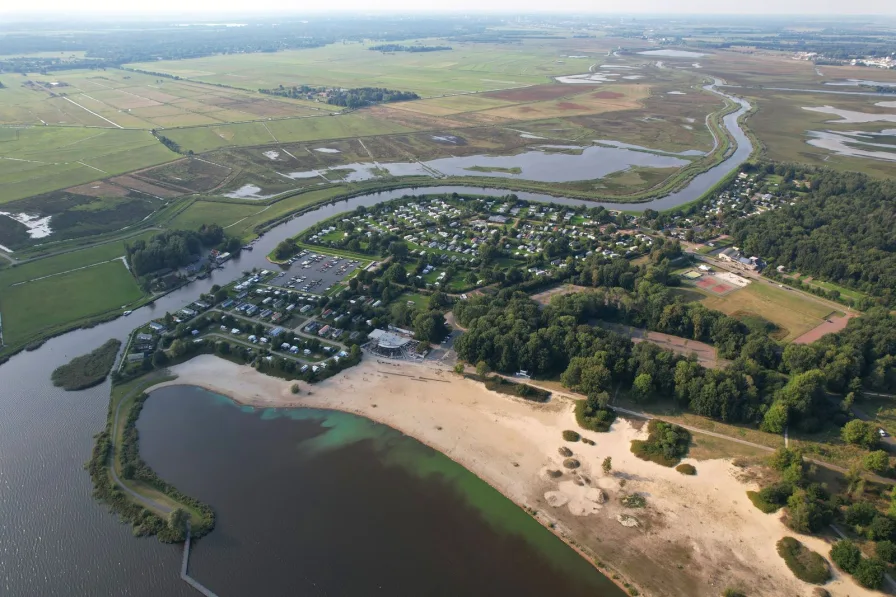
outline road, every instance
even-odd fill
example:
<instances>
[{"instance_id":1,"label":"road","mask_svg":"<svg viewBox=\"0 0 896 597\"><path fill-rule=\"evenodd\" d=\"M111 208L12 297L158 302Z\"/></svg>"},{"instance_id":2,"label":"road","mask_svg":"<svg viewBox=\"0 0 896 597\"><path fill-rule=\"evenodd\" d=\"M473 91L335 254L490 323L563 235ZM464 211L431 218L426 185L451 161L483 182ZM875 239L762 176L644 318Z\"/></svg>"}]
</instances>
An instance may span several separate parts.
<instances>
[{"instance_id":1,"label":"road","mask_svg":"<svg viewBox=\"0 0 896 597\"><path fill-rule=\"evenodd\" d=\"M110 441L111 448L109 460L109 466L114 482L123 490L132 497L151 508L166 514L171 512L171 508L165 505L140 494L128 487L119 477L116 471L114 461L117 451L115 440L117 436L117 428L121 405L145 390L142 388L137 388L128 394L119 401L113 420L113 426Z\"/></svg>"},{"instance_id":2,"label":"road","mask_svg":"<svg viewBox=\"0 0 896 597\"><path fill-rule=\"evenodd\" d=\"M752 442L720 433L709 431L696 427L669 420L640 411L628 409L613 405L612 408L619 413L647 420L656 419L677 425L693 433L723 439L768 452L774 452L776 448ZM515 383L523 383L539 389L547 389L555 394L575 400L582 400L585 396L562 393L550 388L546 388L530 381L506 375L500 375L506 379ZM849 472L847 468L809 457L804 457L804 461L844 474ZM864 473L862 478L885 485L896 485L896 480L869 473Z\"/></svg>"}]
</instances>

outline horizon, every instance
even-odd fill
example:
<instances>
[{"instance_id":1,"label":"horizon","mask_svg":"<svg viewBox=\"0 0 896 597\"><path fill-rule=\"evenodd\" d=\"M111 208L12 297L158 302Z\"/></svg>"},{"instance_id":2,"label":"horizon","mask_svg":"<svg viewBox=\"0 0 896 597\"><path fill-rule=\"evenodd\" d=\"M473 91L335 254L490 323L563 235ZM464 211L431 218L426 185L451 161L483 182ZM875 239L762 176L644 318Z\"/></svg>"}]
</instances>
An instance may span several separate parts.
<instances>
[{"instance_id":1,"label":"horizon","mask_svg":"<svg viewBox=\"0 0 896 597\"><path fill-rule=\"evenodd\" d=\"M282 0L261 0L248 9L244 3L231 0L195 0L187 11L182 8L182 3L175 0L158 0L151 9L139 7L128 8L102 0L88 0L73 13L70 4L61 0L34 0L26 5L0 6L0 15L16 17L21 20L45 20L60 19L86 21L93 19L151 17L156 20L173 19L214 19L220 16L251 18L299 17L304 15L363 16L393 16L458 15L508 17L585 16L620 18L721 17L781 18L896 17L896 3L880 0L857 4L854 11L834 0L823 0L809 4L811 10L804 12L805 1L799 0L759 0L747 6L738 5L735 10L719 10L719 6L710 0L673 0L667 3L656 0L634 0L628 3L625 11L601 10L587 0L562 0L551 5L551 9L542 9L540 3L522 7L510 0L491 0L486 3L462 0L445 9L422 8L409 0L388 0L375 6L353 0L344 3L338 8L305 7L298 9L282 5Z\"/></svg>"}]
</instances>

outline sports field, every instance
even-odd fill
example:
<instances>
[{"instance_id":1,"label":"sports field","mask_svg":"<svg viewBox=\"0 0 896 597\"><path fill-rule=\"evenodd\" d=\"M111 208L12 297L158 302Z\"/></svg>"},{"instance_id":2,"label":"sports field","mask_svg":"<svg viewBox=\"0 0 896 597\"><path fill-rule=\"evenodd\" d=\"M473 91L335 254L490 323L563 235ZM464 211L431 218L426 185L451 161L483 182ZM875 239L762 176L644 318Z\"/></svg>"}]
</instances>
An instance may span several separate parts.
<instances>
[{"instance_id":1,"label":"sports field","mask_svg":"<svg viewBox=\"0 0 896 597\"><path fill-rule=\"evenodd\" d=\"M795 291L787 290L765 283L754 282L745 288L739 289L721 297L712 296L702 301L705 306L739 318L760 317L773 323L786 332L781 334L781 339L791 341L824 322L825 318L832 313L832 309L812 300Z\"/></svg>"},{"instance_id":2,"label":"sports field","mask_svg":"<svg viewBox=\"0 0 896 597\"><path fill-rule=\"evenodd\" d=\"M96 180L173 160L179 156L157 141L149 131L66 127L39 127L0 129L6 133L0 139L0 204L42 193Z\"/></svg>"},{"instance_id":3,"label":"sports field","mask_svg":"<svg viewBox=\"0 0 896 597\"><path fill-rule=\"evenodd\" d=\"M571 58L562 55L563 39L553 43L534 39L515 46L465 43L452 44L452 51L384 54L367 49L369 44L335 44L319 48L285 51L272 54L232 54L185 60L133 64L128 66L166 73L195 81L218 83L254 90L280 86L309 85L343 87L380 87L415 92L424 97L504 89L548 82L550 76L585 72L596 61L592 58Z\"/></svg>"},{"instance_id":4,"label":"sports field","mask_svg":"<svg viewBox=\"0 0 896 597\"><path fill-rule=\"evenodd\" d=\"M13 345L33 339L39 334L51 332L61 326L92 316L96 316L139 300L143 294L136 282L120 259L71 272L13 286L3 286L0 290L0 314L2 318L5 344Z\"/></svg>"}]
</instances>

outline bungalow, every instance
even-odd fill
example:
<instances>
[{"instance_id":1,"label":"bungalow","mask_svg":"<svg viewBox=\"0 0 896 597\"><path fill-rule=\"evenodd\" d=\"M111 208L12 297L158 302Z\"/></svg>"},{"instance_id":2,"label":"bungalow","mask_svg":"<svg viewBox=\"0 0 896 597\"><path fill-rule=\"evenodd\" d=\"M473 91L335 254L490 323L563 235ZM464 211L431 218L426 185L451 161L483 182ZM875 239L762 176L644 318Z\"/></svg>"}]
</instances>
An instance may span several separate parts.
<instances>
[{"instance_id":1,"label":"bungalow","mask_svg":"<svg viewBox=\"0 0 896 597\"><path fill-rule=\"evenodd\" d=\"M162 333L168 329L162 324L154 321L149 323L149 325L150 329L157 333L161 334Z\"/></svg>"}]
</instances>

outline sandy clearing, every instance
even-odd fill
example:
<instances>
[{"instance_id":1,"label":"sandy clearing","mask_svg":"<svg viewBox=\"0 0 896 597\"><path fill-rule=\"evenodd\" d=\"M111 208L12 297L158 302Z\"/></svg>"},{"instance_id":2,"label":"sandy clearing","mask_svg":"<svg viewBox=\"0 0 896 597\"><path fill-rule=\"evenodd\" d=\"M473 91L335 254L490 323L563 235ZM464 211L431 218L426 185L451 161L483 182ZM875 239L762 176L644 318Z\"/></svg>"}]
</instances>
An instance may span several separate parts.
<instances>
[{"instance_id":1,"label":"sandy clearing","mask_svg":"<svg viewBox=\"0 0 896 597\"><path fill-rule=\"evenodd\" d=\"M621 419L608 434L586 433L597 445L562 442L561 431L576 428L572 402L559 397L546 404L536 404L490 392L478 384L431 365L382 363L370 359L313 387L302 382L300 395L291 394L289 383L207 354L171 369L179 378L155 387L190 383L223 394L243 403L261 407L304 406L348 411L387 424L445 453L520 505L537 510L540 522L555 524L555 532L608 563L639 585L643 594L659 596L717 597L726 586L740 586L752 596L810 596L812 587L795 579L775 552L775 541L790 533L775 515L763 515L751 505L744 492L755 487L740 481L743 471L726 460L692 461L699 471L693 478L636 458L629 451L630 441L645 434ZM833 581L826 586L833 596L856 597L875 595L836 573ZM649 504L645 510L627 510L618 503L621 496L633 492L642 493ZM583 465L572 473L563 468L559 447L568 446ZM810 548L826 555L830 547L820 538L799 536ZM604 477L599 464L606 455L612 457L614 473ZM635 515L638 526L622 526L626 515ZM549 469L565 471L557 480L546 474ZM602 489L609 498L601 505L596 488Z\"/></svg>"}]
</instances>

